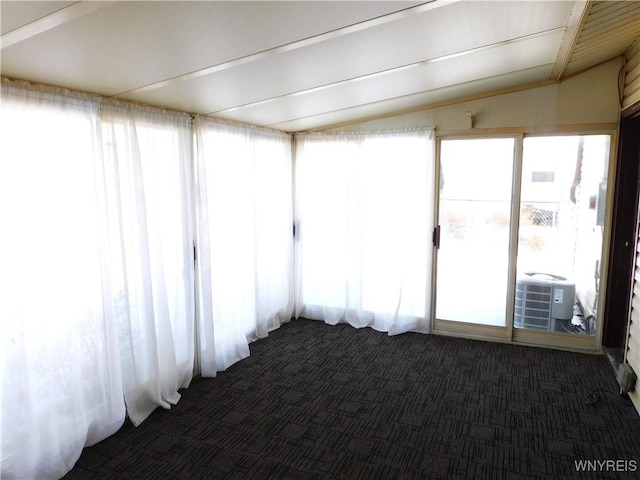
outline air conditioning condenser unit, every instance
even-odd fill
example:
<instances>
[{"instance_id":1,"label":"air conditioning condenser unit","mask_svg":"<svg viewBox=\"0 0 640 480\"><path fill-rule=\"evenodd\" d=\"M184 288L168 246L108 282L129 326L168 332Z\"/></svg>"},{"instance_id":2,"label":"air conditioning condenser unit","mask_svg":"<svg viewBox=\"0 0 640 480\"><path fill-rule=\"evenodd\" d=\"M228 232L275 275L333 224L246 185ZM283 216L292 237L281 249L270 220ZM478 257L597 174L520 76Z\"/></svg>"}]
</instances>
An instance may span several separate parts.
<instances>
[{"instance_id":1,"label":"air conditioning condenser unit","mask_svg":"<svg viewBox=\"0 0 640 480\"><path fill-rule=\"evenodd\" d=\"M555 320L570 320L573 316L573 308L575 301L575 283L560 275L534 272L529 272L517 275L516 288L514 323L515 327L542 330L555 330Z\"/></svg>"}]
</instances>

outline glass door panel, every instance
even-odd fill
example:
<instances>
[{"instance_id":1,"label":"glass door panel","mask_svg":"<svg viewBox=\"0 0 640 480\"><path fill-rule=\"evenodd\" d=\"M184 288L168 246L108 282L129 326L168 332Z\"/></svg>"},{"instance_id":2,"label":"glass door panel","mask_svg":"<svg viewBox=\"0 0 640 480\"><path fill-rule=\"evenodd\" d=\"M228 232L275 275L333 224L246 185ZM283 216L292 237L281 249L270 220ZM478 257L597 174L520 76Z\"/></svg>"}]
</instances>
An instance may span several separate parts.
<instances>
[{"instance_id":1,"label":"glass door panel","mask_svg":"<svg viewBox=\"0 0 640 480\"><path fill-rule=\"evenodd\" d=\"M610 135L529 137L524 139L515 305L514 327L534 330L594 335L597 310L609 155Z\"/></svg>"},{"instance_id":2,"label":"glass door panel","mask_svg":"<svg viewBox=\"0 0 640 480\"><path fill-rule=\"evenodd\" d=\"M509 248L513 168L515 139L511 138L479 139L445 139L441 140L440 159L439 212L440 238L437 256L436 293L436 319L488 325L505 326L508 284Z\"/></svg>"}]
</instances>

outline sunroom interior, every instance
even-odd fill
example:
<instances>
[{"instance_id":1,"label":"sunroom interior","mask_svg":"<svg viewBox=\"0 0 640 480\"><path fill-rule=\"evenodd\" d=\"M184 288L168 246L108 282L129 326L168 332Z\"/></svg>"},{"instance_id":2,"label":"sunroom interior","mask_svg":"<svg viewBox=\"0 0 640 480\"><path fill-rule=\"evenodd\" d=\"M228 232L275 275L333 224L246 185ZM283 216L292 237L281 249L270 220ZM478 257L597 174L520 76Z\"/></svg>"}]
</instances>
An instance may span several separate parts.
<instances>
[{"instance_id":1,"label":"sunroom interior","mask_svg":"<svg viewBox=\"0 0 640 480\"><path fill-rule=\"evenodd\" d=\"M321 1L253 2L1 1L1 8L2 139L0 166L0 207L9 235L0 240L1 284L9 294L3 326L3 476L31 475L49 465L62 477L83 447L114 433L127 415L139 424L158 406L170 407L195 374L211 376L249 355L249 344L295 317L373 328L393 335L411 331L603 354L606 347L621 351L619 361L640 372L634 284L637 236L637 170L630 169L639 147L630 139L640 116L640 1ZM56 409L75 401L83 418L61 415L69 434L25 459L24 443L32 435L59 429L48 406L32 399L49 394ZM64 377L72 399L33 376L43 370L57 382ZM4 394L17 378L32 378L23 388ZM10 421L31 425L5 436ZM629 393L640 413L640 396ZM618 211L635 220L625 224ZM99 371L94 382L86 373Z\"/></svg>"}]
</instances>

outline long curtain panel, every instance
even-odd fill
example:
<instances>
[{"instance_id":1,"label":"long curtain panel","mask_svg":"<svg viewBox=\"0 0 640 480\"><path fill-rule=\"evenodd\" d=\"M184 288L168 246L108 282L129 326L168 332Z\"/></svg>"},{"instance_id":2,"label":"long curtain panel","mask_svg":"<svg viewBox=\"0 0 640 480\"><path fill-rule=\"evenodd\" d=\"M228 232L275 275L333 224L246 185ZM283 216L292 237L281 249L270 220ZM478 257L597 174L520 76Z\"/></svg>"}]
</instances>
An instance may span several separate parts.
<instances>
[{"instance_id":1,"label":"long curtain panel","mask_svg":"<svg viewBox=\"0 0 640 480\"><path fill-rule=\"evenodd\" d=\"M249 355L249 344L290 319L293 309L293 292L291 140L288 135L257 128L233 125L200 117L195 120L198 269L198 343L200 368L203 375L211 376Z\"/></svg>"},{"instance_id":2,"label":"long curtain panel","mask_svg":"<svg viewBox=\"0 0 640 480\"><path fill-rule=\"evenodd\" d=\"M0 114L0 222L5 233L0 237L0 284L2 288L0 352L1 412L1 478L59 478L72 468L84 446L91 445L118 431L127 414L136 426L158 406L169 407L179 401L178 389L189 385L194 369L194 337L195 323L191 147L191 117L115 103L102 104L91 96L3 80Z\"/></svg>"},{"instance_id":3,"label":"long curtain panel","mask_svg":"<svg viewBox=\"0 0 640 480\"><path fill-rule=\"evenodd\" d=\"M433 131L426 128L395 132L328 134L300 134L295 137L296 164L295 171L296 223L298 227L296 250L296 315L321 320L331 324L346 322L356 327L369 326L377 330L396 334L408 331L427 332L430 308L431 235L433 227L433 178L434 154Z\"/></svg>"},{"instance_id":4,"label":"long curtain panel","mask_svg":"<svg viewBox=\"0 0 640 480\"><path fill-rule=\"evenodd\" d=\"M188 385L195 370L208 377L249 355L249 344L290 319L295 309L291 137L282 133L199 118L191 125L191 117L3 79L0 112L0 286L3 295L0 302L1 478L59 478L72 468L83 449L119 430L127 414L136 426L158 406L168 408L179 400L178 390ZM384 134L310 135L297 138L297 314L397 333L427 330L430 248L433 148L430 130L414 130Z\"/></svg>"},{"instance_id":5,"label":"long curtain panel","mask_svg":"<svg viewBox=\"0 0 640 480\"><path fill-rule=\"evenodd\" d=\"M105 205L100 195L103 174L99 132L99 105L89 97L73 96L61 91L27 88L15 83L3 81L0 117L0 314L1 477L6 478L59 478L72 468L83 448L107 437L119 429L125 418L121 373L112 293L107 282L109 265L105 255L100 218L104 217Z\"/></svg>"},{"instance_id":6,"label":"long curtain panel","mask_svg":"<svg viewBox=\"0 0 640 480\"><path fill-rule=\"evenodd\" d=\"M109 214L104 222L109 255L110 285L115 306L125 399L129 418L137 426L158 406L168 408L179 400L178 389L189 386L194 366L194 289L193 238L191 203L191 118L185 114L177 114L123 104L105 104L102 109L102 120L104 163L104 190Z\"/></svg>"}]
</instances>

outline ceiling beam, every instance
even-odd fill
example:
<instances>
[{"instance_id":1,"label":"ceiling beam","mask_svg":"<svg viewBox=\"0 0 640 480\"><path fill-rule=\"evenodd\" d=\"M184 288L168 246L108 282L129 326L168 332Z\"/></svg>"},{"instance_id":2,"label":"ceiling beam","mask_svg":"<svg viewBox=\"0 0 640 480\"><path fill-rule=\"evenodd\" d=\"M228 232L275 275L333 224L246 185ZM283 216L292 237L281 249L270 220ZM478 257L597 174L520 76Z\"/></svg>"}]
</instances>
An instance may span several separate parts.
<instances>
[{"instance_id":1,"label":"ceiling beam","mask_svg":"<svg viewBox=\"0 0 640 480\"><path fill-rule=\"evenodd\" d=\"M495 88L479 93L462 96L458 96L444 100L432 101L409 107L387 110L383 112L361 116L342 121L324 124L320 127L299 130L283 128L280 126L315 117L319 117L339 111L346 112L364 106L368 106L385 103L405 97L409 97L426 93L433 93L451 88L451 85L416 94L403 95L389 99L373 102L355 107L348 107L338 110L296 118L263 126L276 129L282 129L291 133L317 130L322 131L401 115L455 105L497 96L512 93L558 84L556 80L547 80L534 81L511 87ZM471 85L479 80L472 80L457 85ZM490 78L502 77L506 74L501 74Z\"/></svg>"},{"instance_id":2,"label":"ceiling beam","mask_svg":"<svg viewBox=\"0 0 640 480\"><path fill-rule=\"evenodd\" d=\"M40 34L48 30L59 26L76 19L101 8L113 2L109 1L80 1L39 19L0 36L0 49L6 48Z\"/></svg>"},{"instance_id":3,"label":"ceiling beam","mask_svg":"<svg viewBox=\"0 0 640 480\"><path fill-rule=\"evenodd\" d=\"M560 80L565 71L585 22L594 4L594 0L579 0L574 2L568 19L565 31L556 58L552 75L556 80Z\"/></svg>"},{"instance_id":4,"label":"ceiling beam","mask_svg":"<svg viewBox=\"0 0 640 480\"><path fill-rule=\"evenodd\" d=\"M136 92L143 92L161 88L176 82L192 79L212 74L252 62L258 61L284 53L364 30L392 22L437 8L461 1L462 0L430 0L424 3L389 14L367 20L283 45L252 54L219 64L208 67L161 81L116 94L115 97Z\"/></svg>"},{"instance_id":5,"label":"ceiling beam","mask_svg":"<svg viewBox=\"0 0 640 480\"><path fill-rule=\"evenodd\" d=\"M380 76L420 67L426 65L444 61L512 44L538 37L549 35L561 31L563 27L552 29L488 44L473 48L417 62L388 69L319 86L307 89L289 93L236 106L206 113L208 115L219 115L274 102L286 98L295 97L307 94L321 91L345 84L352 83L374 78Z\"/></svg>"}]
</instances>

